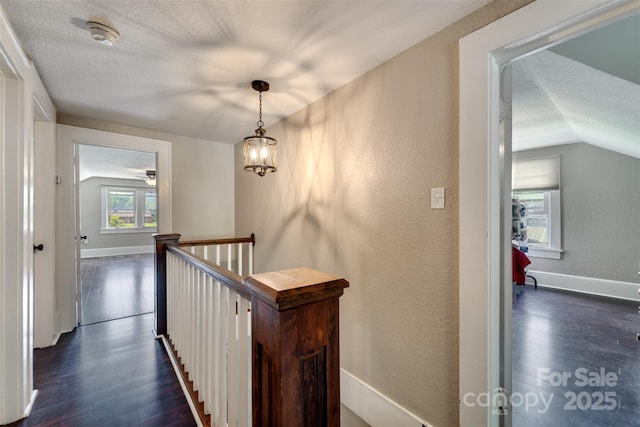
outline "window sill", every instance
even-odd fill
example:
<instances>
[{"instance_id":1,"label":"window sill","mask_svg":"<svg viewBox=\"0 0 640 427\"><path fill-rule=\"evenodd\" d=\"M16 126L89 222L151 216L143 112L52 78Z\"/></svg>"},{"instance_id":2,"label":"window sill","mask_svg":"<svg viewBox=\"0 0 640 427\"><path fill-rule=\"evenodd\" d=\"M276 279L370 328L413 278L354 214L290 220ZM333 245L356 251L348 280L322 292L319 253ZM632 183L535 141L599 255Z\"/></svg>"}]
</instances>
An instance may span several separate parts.
<instances>
[{"instance_id":1,"label":"window sill","mask_svg":"<svg viewBox=\"0 0 640 427\"><path fill-rule=\"evenodd\" d=\"M561 259L561 255L563 251L561 249L541 248L537 248L529 246L528 250L527 255L531 257L541 258L554 259Z\"/></svg>"},{"instance_id":2,"label":"window sill","mask_svg":"<svg viewBox=\"0 0 640 427\"><path fill-rule=\"evenodd\" d=\"M119 229L99 229L99 234L125 234L148 233L156 233L158 228L121 228Z\"/></svg>"}]
</instances>

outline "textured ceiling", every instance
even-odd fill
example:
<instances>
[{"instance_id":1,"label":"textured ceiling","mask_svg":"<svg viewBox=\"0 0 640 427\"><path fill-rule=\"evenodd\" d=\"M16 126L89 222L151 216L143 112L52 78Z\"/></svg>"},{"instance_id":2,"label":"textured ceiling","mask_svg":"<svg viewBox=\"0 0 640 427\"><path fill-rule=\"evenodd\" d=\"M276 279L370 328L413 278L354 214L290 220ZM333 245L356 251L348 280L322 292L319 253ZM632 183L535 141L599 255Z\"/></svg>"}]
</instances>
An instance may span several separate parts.
<instances>
[{"instance_id":1,"label":"textured ceiling","mask_svg":"<svg viewBox=\"0 0 640 427\"><path fill-rule=\"evenodd\" d=\"M232 144L253 132L257 118L257 93L250 88L250 80L265 79L271 83L271 90L263 96L266 126L287 116L450 24L489 1L448 0L438 1L393 0L333 1L160 0L90 1L66 0L0 0L3 8L26 51L36 65L48 91L60 113ZM640 91L640 14L523 59L514 63L514 150L582 141L640 158ZM134 151L132 159L124 159L126 152L110 155L85 153L82 176L139 177L149 166ZM118 29L121 37L113 48L94 43L84 24L88 20L102 20ZM104 165L103 159L120 159Z\"/></svg>"},{"instance_id":2,"label":"textured ceiling","mask_svg":"<svg viewBox=\"0 0 640 427\"><path fill-rule=\"evenodd\" d=\"M236 0L111 0L89 1L67 0L0 0L1 4L25 49L36 65L48 91L60 113L114 122L121 124L226 143L235 143L253 132L257 120L258 96L250 87L251 80L262 79L271 82L271 91L264 95L264 120L267 125L291 114L485 4L489 0L390 0L339 1L303 0L294 1ZM93 41L85 26L87 20L105 21L119 31L121 37L113 47L106 47Z\"/></svg>"},{"instance_id":3,"label":"textured ceiling","mask_svg":"<svg viewBox=\"0 0 640 427\"><path fill-rule=\"evenodd\" d=\"M156 159L155 154L130 150L79 144L79 177L81 181L94 177L106 177L113 178L145 180L147 170L156 170Z\"/></svg>"},{"instance_id":4,"label":"textured ceiling","mask_svg":"<svg viewBox=\"0 0 640 427\"><path fill-rule=\"evenodd\" d=\"M640 13L586 34L545 51L539 52L513 63L513 150L523 150L568 143L583 142L630 156L640 158Z\"/></svg>"},{"instance_id":5,"label":"textured ceiling","mask_svg":"<svg viewBox=\"0 0 640 427\"><path fill-rule=\"evenodd\" d=\"M549 51L543 51L515 63L513 67L513 141L518 150L576 142L584 142L627 155L640 158L640 85L605 73Z\"/></svg>"}]
</instances>

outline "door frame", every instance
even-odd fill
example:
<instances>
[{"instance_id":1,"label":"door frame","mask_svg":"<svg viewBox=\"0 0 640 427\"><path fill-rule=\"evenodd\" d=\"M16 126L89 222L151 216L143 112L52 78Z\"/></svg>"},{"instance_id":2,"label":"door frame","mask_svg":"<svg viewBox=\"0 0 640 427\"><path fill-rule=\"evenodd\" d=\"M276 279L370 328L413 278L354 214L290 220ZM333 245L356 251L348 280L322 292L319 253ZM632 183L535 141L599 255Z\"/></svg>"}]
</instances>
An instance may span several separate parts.
<instances>
[{"instance_id":1,"label":"door frame","mask_svg":"<svg viewBox=\"0 0 640 427\"><path fill-rule=\"evenodd\" d=\"M158 200L158 233L170 233L172 228L171 161L171 142L65 125L58 125L58 148L57 153L59 182L57 196L57 246L56 273L58 286L57 290L62 332L73 330L80 322L79 300L81 293L81 278L78 272L80 263L80 239L75 237L79 226L79 218L77 218L79 185L76 179L75 160L76 145L81 144L148 152L156 154L157 170L156 188Z\"/></svg>"},{"instance_id":2,"label":"door frame","mask_svg":"<svg viewBox=\"0 0 640 427\"><path fill-rule=\"evenodd\" d=\"M505 225L501 219L505 216L503 199L507 196L499 172L504 170L505 155L501 148L510 151L511 147L500 147L500 70L502 66L522 57L592 30L639 11L640 1L591 0L576 2L559 2L551 0L538 0L461 39L459 44L460 64L460 91L459 224L459 252L460 328L459 343L460 365L459 379L460 425L477 425L484 420L484 425L510 425L510 417L501 417L488 405L479 404L477 398L482 394L491 401L501 385L501 371L511 368L501 354L501 340L506 332L502 315L505 311L503 294L504 272L510 265L510 251L501 252ZM502 354L510 353L511 349L502 348Z\"/></svg>"},{"instance_id":3,"label":"door frame","mask_svg":"<svg viewBox=\"0 0 640 427\"><path fill-rule=\"evenodd\" d=\"M51 346L55 344L59 338L55 291L55 184L56 110L39 77L35 75L33 86L34 136L34 215L33 219L34 233L34 245L43 243L44 249L35 256L34 265L34 338L33 344L35 348Z\"/></svg>"},{"instance_id":4,"label":"door frame","mask_svg":"<svg viewBox=\"0 0 640 427\"><path fill-rule=\"evenodd\" d=\"M4 13L0 7L0 379L0 424L9 423L28 415L37 394L33 389L32 347L33 343L33 150L34 114L33 99L34 81L37 76L31 63L24 53Z\"/></svg>"}]
</instances>

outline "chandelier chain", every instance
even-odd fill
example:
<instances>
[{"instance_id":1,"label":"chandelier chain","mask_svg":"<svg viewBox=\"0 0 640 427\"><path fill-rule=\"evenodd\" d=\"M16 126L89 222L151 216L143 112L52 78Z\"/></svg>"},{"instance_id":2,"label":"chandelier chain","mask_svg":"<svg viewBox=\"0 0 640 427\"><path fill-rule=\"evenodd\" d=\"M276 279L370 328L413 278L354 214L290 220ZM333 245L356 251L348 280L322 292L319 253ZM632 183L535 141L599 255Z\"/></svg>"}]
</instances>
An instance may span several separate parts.
<instances>
[{"instance_id":1,"label":"chandelier chain","mask_svg":"<svg viewBox=\"0 0 640 427\"><path fill-rule=\"evenodd\" d=\"M262 91L259 91L259 120L257 123L258 128L260 129L264 126L264 122L262 120Z\"/></svg>"}]
</instances>

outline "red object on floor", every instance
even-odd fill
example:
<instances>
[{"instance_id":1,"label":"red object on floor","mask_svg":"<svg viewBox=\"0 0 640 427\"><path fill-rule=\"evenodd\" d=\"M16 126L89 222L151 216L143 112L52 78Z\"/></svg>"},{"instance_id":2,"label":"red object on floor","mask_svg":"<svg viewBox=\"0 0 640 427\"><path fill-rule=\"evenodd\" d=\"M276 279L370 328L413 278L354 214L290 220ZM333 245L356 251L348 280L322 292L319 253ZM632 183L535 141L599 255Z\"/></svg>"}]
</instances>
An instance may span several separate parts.
<instances>
[{"instance_id":1,"label":"red object on floor","mask_svg":"<svg viewBox=\"0 0 640 427\"><path fill-rule=\"evenodd\" d=\"M512 279L516 284L520 285L524 285L526 276L525 269L531 262L527 255L516 247L512 246Z\"/></svg>"}]
</instances>

